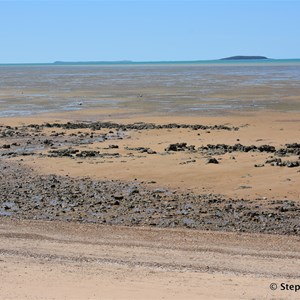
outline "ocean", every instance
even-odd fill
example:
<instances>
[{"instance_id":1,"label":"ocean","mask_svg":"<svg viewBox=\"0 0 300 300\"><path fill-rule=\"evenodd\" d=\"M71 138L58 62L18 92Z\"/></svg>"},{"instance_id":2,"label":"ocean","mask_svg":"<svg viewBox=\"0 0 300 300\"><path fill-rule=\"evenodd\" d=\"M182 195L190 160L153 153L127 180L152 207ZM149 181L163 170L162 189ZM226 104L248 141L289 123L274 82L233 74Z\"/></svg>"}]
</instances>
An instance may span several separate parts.
<instances>
[{"instance_id":1,"label":"ocean","mask_svg":"<svg viewBox=\"0 0 300 300\"><path fill-rule=\"evenodd\" d=\"M280 111L300 111L300 59L280 60L273 60L256 60L234 61L223 60L188 62L116 62L49 64L20 64L0 65L0 116L21 116L51 112L72 111L84 109L122 109L137 113L152 114L190 114L194 115L209 114L222 114L237 111L273 110Z\"/></svg>"}]
</instances>

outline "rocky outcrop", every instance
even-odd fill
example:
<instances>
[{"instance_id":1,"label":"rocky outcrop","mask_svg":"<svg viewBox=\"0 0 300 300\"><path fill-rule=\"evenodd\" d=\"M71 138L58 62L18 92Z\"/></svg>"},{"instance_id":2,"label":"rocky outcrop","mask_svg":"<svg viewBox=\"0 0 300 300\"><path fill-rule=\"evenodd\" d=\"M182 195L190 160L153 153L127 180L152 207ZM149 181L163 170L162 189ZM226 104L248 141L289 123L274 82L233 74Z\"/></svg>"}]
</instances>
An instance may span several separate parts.
<instances>
[{"instance_id":1,"label":"rocky outcrop","mask_svg":"<svg viewBox=\"0 0 300 300\"><path fill-rule=\"evenodd\" d=\"M101 224L133 226L178 227L208 230L252 232L300 235L299 219L300 207L298 201L286 200L254 200L225 198L221 195L207 194L201 194L178 192L163 188L149 188L136 181L132 182L126 182L109 180L105 181L93 180L87 177L83 178L75 178L52 175L43 175L35 174L32 169L28 169L17 164L3 162L0 167L0 218L55 220L82 222L89 222ZM240 188L251 188L246 186Z\"/></svg>"}]
</instances>

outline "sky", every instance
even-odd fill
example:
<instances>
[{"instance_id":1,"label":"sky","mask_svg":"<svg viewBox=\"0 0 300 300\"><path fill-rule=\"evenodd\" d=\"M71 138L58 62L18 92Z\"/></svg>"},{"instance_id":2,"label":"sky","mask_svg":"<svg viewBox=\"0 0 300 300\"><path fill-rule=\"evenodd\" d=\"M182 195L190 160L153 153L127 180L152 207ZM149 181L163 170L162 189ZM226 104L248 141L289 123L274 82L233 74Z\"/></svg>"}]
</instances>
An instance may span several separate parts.
<instances>
[{"instance_id":1,"label":"sky","mask_svg":"<svg viewBox=\"0 0 300 300\"><path fill-rule=\"evenodd\" d=\"M217 59L235 55L261 55L273 58L300 58L300 0L238 0L234 1L220 0L199 1L180 0L124 1L80 0L50 0L28 1L0 0L0 63L43 63L58 61L115 61L122 60L145 61L180 61Z\"/></svg>"}]
</instances>

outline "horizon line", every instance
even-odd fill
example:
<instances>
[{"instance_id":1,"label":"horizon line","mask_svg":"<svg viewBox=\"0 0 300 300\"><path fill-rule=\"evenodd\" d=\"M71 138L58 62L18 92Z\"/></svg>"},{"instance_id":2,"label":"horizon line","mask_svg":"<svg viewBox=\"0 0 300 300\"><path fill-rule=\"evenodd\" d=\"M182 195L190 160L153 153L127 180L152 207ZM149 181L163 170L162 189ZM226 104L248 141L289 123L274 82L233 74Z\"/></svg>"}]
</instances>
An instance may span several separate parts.
<instances>
[{"instance_id":1,"label":"horizon line","mask_svg":"<svg viewBox=\"0 0 300 300\"><path fill-rule=\"evenodd\" d=\"M225 57L227 58L208 59L186 60L136 60L138 61L132 60L80 60L76 61L58 60L50 62L0 62L0 65L52 65L75 64L99 64L103 63L110 64L133 64L154 63L186 63L209 62L236 62L241 61L245 62L258 61L265 62L263 61L284 60L299 60L300 58L268 58L270 57L254 59L256 58L234 59L227 59L232 57ZM236 56L231 56L234 57Z\"/></svg>"}]
</instances>

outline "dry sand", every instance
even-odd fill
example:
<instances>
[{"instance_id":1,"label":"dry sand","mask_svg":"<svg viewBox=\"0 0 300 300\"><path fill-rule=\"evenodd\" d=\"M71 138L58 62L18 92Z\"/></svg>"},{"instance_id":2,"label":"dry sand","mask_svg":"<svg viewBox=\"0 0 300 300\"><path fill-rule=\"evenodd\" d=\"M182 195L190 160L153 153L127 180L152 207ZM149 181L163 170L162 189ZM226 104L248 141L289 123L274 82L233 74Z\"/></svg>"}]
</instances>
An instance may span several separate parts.
<instances>
[{"instance_id":1,"label":"dry sand","mask_svg":"<svg viewBox=\"0 0 300 300\"><path fill-rule=\"evenodd\" d=\"M300 294L291 291L269 290L270 283L300 284L299 261L300 237L231 233L204 232L195 230L131 228L39 221L17 221L0 218L1 249L0 254L1 278L0 299L298 299ZM251 199L290 199L299 201L299 168L275 167L269 165L255 169L254 164L264 162L270 154L252 153L235 153L233 159L227 154L216 157L221 159L218 165L205 165L206 158L198 154L184 152L165 155L138 155L134 158L101 160L91 159L82 161L63 158L23 157L17 157L12 160L32 167L39 173L50 173L73 176L87 176L99 179L118 179L132 181L135 177L140 182L155 181L157 186L203 193L220 193L227 197ZM187 129L139 131L129 132L128 138L82 146L85 150L97 149L101 152L111 144L117 144L122 155L129 155L125 147L148 147L160 153L171 143L186 142L197 146L220 143L233 144L239 142L244 145L257 145L268 144L279 148L287 143L299 142L300 119L299 114L266 112L231 114L225 116L187 117L180 116L158 117L144 115L127 118L121 113L83 111L74 115L62 114L33 118L2 118L1 124L40 123L57 120L63 121L76 119L91 120L103 119L121 123L144 122L153 122L157 124L182 123L213 125L227 124L240 127L239 131L195 131ZM196 162L182 164L192 160ZM241 186L250 187L245 190Z\"/></svg>"},{"instance_id":2,"label":"dry sand","mask_svg":"<svg viewBox=\"0 0 300 300\"><path fill-rule=\"evenodd\" d=\"M135 228L54 222L32 221L16 221L2 220L0 226L1 299L299 299L299 295L293 291L280 290L280 283L299 285L300 267L299 238L283 236L207 232L186 230ZM278 284L278 290L272 291L269 286L272 282Z\"/></svg>"}]
</instances>

